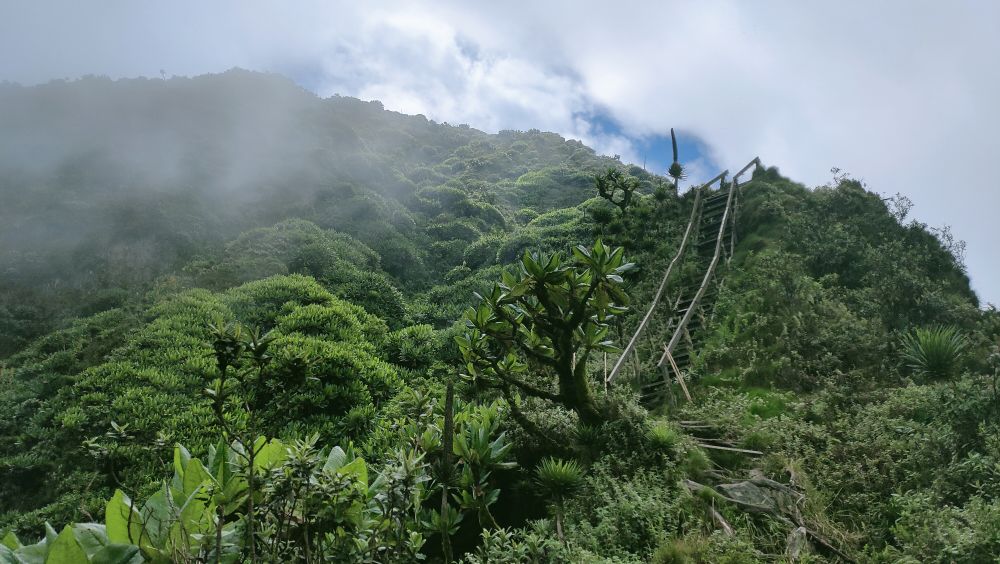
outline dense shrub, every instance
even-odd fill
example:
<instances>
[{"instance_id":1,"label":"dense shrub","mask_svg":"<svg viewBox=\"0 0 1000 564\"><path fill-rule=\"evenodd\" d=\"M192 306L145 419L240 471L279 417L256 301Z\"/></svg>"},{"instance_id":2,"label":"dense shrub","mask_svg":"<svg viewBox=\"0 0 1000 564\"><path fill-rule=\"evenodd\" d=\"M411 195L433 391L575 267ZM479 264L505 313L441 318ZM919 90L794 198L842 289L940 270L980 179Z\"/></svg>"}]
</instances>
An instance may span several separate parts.
<instances>
[{"instance_id":1,"label":"dense shrub","mask_svg":"<svg viewBox=\"0 0 1000 564\"><path fill-rule=\"evenodd\" d=\"M398 330L389 335L385 345L386 356L391 362L410 369L426 369L437 360L441 345L440 338L430 325L415 325Z\"/></svg>"}]
</instances>

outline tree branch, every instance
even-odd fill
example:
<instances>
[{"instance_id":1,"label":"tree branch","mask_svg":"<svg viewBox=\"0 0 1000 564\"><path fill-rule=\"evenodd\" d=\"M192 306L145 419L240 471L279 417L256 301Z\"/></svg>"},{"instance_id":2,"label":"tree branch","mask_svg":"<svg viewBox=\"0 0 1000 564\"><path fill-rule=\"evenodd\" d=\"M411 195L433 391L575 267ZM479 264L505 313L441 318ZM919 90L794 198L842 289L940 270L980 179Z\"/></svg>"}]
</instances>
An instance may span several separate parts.
<instances>
[{"instance_id":1,"label":"tree branch","mask_svg":"<svg viewBox=\"0 0 1000 564\"><path fill-rule=\"evenodd\" d=\"M575 327L581 323L587 311L587 304L600 283L600 277L595 271L592 280L587 292L577 307L569 321L570 327Z\"/></svg>"},{"instance_id":2,"label":"tree branch","mask_svg":"<svg viewBox=\"0 0 1000 564\"><path fill-rule=\"evenodd\" d=\"M515 340L515 342L519 348L528 356L543 364L550 366L556 366L556 359L544 355L532 349L522 342Z\"/></svg>"},{"instance_id":3,"label":"tree branch","mask_svg":"<svg viewBox=\"0 0 1000 564\"><path fill-rule=\"evenodd\" d=\"M543 399L562 404L564 401L561 395L550 392L507 375L504 371L500 369L495 361L491 361L491 365L496 376L505 383L515 386L526 394Z\"/></svg>"},{"instance_id":4,"label":"tree branch","mask_svg":"<svg viewBox=\"0 0 1000 564\"><path fill-rule=\"evenodd\" d=\"M515 344L518 348L528 356L545 365L552 366L556 365L555 359L545 356L530 348L517 337L518 329L522 325L510 317L509 312L501 308L499 311L500 314L506 322L511 324L513 330L509 340Z\"/></svg>"},{"instance_id":5,"label":"tree branch","mask_svg":"<svg viewBox=\"0 0 1000 564\"><path fill-rule=\"evenodd\" d=\"M529 395L561 404L564 403L561 395L543 390L537 387L501 373L497 372L498 377L505 383L516 386L521 391Z\"/></svg>"}]
</instances>

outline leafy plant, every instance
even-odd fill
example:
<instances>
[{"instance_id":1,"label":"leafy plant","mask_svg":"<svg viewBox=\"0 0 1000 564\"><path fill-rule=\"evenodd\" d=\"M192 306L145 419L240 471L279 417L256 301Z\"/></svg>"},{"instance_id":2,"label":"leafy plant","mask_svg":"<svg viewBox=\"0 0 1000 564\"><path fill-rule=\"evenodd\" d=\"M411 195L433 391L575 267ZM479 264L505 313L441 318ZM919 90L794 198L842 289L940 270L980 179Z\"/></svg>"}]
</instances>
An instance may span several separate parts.
<instances>
[{"instance_id":1,"label":"leafy plant","mask_svg":"<svg viewBox=\"0 0 1000 564\"><path fill-rule=\"evenodd\" d=\"M499 498L500 490L490 483L490 478L494 471L517 467L515 463L506 460L513 445L507 441L504 433L497 434L500 425L495 410L489 409L479 413L477 417L459 419L459 428L454 441L454 454L458 456L461 469L459 480L460 488L455 497L462 508L476 513L481 525L495 528L499 527L489 509Z\"/></svg>"},{"instance_id":2,"label":"leafy plant","mask_svg":"<svg viewBox=\"0 0 1000 564\"><path fill-rule=\"evenodd\" d=\"M109 529L104 525L90 523L67 525L58 534L47 522L45 526L46 533L44 538L35 544L23 545L16 535L11 532L0 538L0 562L14 564L140 564L145 561L138 546L128 543L115 542L109 535Z\"/></svg>"},{"instance_id":3,"label":"leafy plant","mask_svg":"<svg viewBox=\"0 0 1000 564\"><path fill-rule=\"evenodd\" d=\"M681 441L681 435L679 431L676 427L665 422L660 421L655 423L650 427L648 435L650 445L656 450L663 452L671 452L676 449Z\"/></svg>"},{"instance_id":4,"label":"leafy plant","mask_svg":"<svg viewBox=\"0 0 1000 564\"><path fill-rule=\"evenodd\" d=\"M638 180L619 169L611 167L607 169L604 173L595 175L594 182L599 195L619 208L624 215L632 200L632 197L639 187Z\"/></svg>"},{"instance_id":5,"label":"leafy plant","mask_svg":"<svg viewBox=\"0 0 1000 564\"><path fill-rule=\"evenodd\" d=\"M538 466L535 471L535 482L541 490L542 495L550 499L553 504L553 511L555 515L556 529L559 540L565 543L565 538L563 532L563 519L566 500L573 496L583 486L583 468L574 460L563 460L547 457Z\"/></svg>"},{"instance_id":6,"label":"leafy plant","mask_svg":"<svg viewBox=\"0 0 1000 564\"><path fill-rule=\"evenodd\" d=\"M579 246L573 250L573 261L566 263L559 253L546 257L525 253L516 272L503 274L502 281L481 297L481 304L466 313L467 332L456 338L470 377L484 379L488 384L510 393L512 388L528 395L559 403L577 412L582 422L595 425L603 420L593 398L589 382L588 361L593 351L615 351L609 336L609 320L625 312L626 297L622 289L622 275L632 270L635 265L625 262L623 248L609 249L599 240L590 248ZM524 380L521 374L535 374L546 378L537 383ZM553 377L558 391L550 391Z\"/></svg>"},{"instance_id":7,"label":"leafy plant","mask_svg":"<svg viewBox=\"0 0 1000 564\"><path fill-rule=\"evenodd\" d=\"M969 344L967 338L954 326L938 326L929 328L918 328L904 337L902 355L904 362L916 375L930 379L944 379L954 376L960 368L962 360Z\"/></svg>"}]
</instances>

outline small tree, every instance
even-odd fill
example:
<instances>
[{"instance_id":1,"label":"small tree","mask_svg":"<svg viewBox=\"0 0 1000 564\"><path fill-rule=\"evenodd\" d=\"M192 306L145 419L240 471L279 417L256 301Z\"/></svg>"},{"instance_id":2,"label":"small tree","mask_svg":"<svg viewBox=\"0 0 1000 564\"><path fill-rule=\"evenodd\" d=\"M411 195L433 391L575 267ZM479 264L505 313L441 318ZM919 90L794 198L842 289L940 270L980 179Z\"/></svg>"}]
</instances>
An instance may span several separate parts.
<instances>
[{"instance_id":1,"label":"small tree","mask_svg":"<svg viewBox=\"0 0 1000 564\"><path fill-rule=\"evenodd\" d=\"M539 487L543 495L551 500L556 523L556 529L559 540L565 544L562 522L565 506L565 502L579 490L583 483L583 470L577 462L573 460L566 461L549 457L542 460L535 472L535 482Z\"/></svg>"},{"instance_id":2,"label":"small tree","mask_svg":"<svg viewBox=\"0 0 1000 564\"><path fill-rule=\"evenodd\" d=\"M595 175L595 185L600 196L618 207L621 211L624 214L631 201L633 195L640 185L638 179L627 174L621 170L613 167L608 169L605 173Z\"/></svg>"},{"instance_id":3,"label":"small tree","mask_svg":"<svg viewBox=\"0 0 1000 564\"><path fill-rule=\"evenodd\" d=\"M466 313L467 332L457 338L469 375L501 390L509 399L511 389L560 404L576 412L584 424L594 425L604 421L592 396L587 365L591 352L615 350L608 336L610 319L625 312L626 297L621 288L623 274L634 268L633 263L625 263L623 248L608 249L598 240L592 248L580 246L573 250L573 260L565 263L559 253L548 257L525 253L516 272L504 273L502 282L481 298L480 304ZM511 401L511 411L518 409Z\"/></svg>"}]
</instances>

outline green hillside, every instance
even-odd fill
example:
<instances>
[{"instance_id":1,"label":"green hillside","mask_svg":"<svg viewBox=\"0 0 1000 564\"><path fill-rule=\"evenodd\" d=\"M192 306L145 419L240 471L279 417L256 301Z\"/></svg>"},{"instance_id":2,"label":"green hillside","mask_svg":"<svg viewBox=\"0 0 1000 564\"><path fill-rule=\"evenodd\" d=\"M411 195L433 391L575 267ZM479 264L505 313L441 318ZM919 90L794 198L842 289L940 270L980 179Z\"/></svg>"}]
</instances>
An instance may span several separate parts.
<instances>
[{"instance_id":1,"label":"green hillside","mask_svg":"<svg viewBox=\"0 0 1000 564\"><path fill-rule=\"evenodd\" d=\"M643 395L643 382L665 379L657 360L674 331L669 312L683 288L697 287L704 264L694 251L677 263L662 305L621 377L606 385L605 374L643 318L700 199L690 190L550 133L509 131L493 134L386 111L376 102L316 97L279 76L237 72L166 81L89 79L30 87L0 85L0 152L0 316L0 534L0 562L772 562L986 562L1000 552L1000 314L982 309L948 240L907 217L905 200L883 198L848 178L811 190L763 166L740 186L732 239L685 368L689 402L671 376L656 396ZM597 176L635 194L619 207L598 195Z\"/></svg>"}]
</instances>

